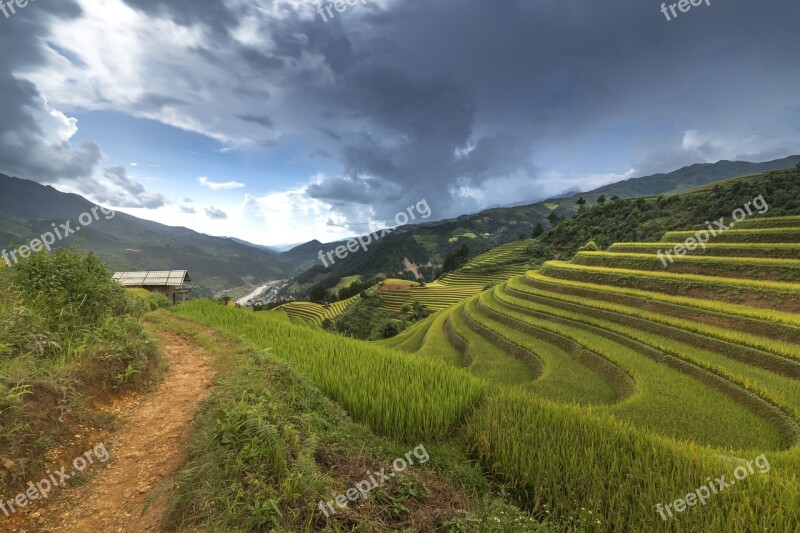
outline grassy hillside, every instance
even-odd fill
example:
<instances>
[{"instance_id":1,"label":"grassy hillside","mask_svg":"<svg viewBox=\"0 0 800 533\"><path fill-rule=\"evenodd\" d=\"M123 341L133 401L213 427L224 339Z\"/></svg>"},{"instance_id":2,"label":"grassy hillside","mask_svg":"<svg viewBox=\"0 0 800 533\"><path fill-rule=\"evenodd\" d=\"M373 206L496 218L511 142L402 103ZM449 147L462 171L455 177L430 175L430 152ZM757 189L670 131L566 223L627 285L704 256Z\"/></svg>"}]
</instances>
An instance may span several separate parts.
<instances>
[{"instance_id":1,"label":"grassy hillside","mask_svg":"<svg viewBox=\"0 0 800 533\"><path fill-rule=\"evenodd\" d=\"M543 244L552 248L557 255L569 258L583 245L592 239L602 249L617 243L646 242L673 241L682 240L706 226L705 221L716 221L725 216L730 221L733 211L762 195L770 209L765 214L768 218L800 214L800 168L786 170L754 175L742 179L716 184L713 188L686 194L612 201L582 210L573 218L562 222L554 229L545 233L541 240ZM761 239L757 234L749 242L746 237L751 233L737 234L738 228L711 241L712 247L724 243L745 242L791 243L791 240ZM754 225L764 215L757 215L746 222ZM667 233L673 230L692 231L689 233L677 234ZM770 228L751 226L753 231L760 229L769 232ZM617 250L625 244L615 244Z\"/></svg>"},{"instance_id":2,"label":"grassy hillside","mask_svg":"<svg viewBox=\"0 0 800 533\"><path fill-rule=\"evenodd\" d=\"M122 213L111 216L101 215L95 222L56 244L55 249L80 243L84 249L96 253L113 270L157 270L188 269L193 279L194 290L192 296L210 296L219 291L286 277L293 272L292 267L279 260L277 253L257 248L229 239L208 236L185 228L168 226L144 220ZM0 175L0 248L13 249L52 229L52 224L59 225L71 220L71 228L77 227L80 214L91 212L96 205L77 195L62 193L50 187L33 182Z\"/></svg>"},{"instance_id":3,"label":"grassy hillside","mask_svg":"<svg viewBox=\"0 0 800 533\"><path fill-rule=\"evenodd\" d=\"M466 425L472 450L493 473L506 481L521 504L539 516L574 516L579 507L584 521L600 530L719 531L742 530L794 531L800 520L800 511L790 502L800 491L800 310L794 273L800 216L785 216L796 210L798 174L797 170L750 177L681 197L645 202L641 213L631 215L630 201L592 208L541 239L565 254L587 239L648 226L647 213L662 214L668 201L683 229L700 226L718 212L727 214L762 192L776 217L754 217L740 224L748 245L731 246L723 239L717 248L687 255L665 268L658 259L656 244L666 248L696 231L648 236L650 243L612 245L607 252L579 252L571 262L553 261L481 293L392 339L387 344L428 358L442 360L500 388ZM707 477L734 472L741 483L696 509L668 516L663 506L692 491ZM772 466L746 475L747 461L758 456ZM614 215L632 216L632 227L620 230Z\"/></svg>"},{"instance_id":4,"label":"grassy hillside","mask_svg":"<svg viewBox=\"0 0 800 533\"><path fill-rule=\"evenodd\" d=\"M155 370L155 345L138 320L142 314L167 303L166 299L139 292L127 292L118 285L96 257L83 255L68 248L50 255L42 252L22 261L11 271L0 264L0 289L4 297L0 300L0 496L5 496L4 501L24 489L24 481L43 477L46 465L51 467L56 456L74 457L84 444L81 433L87 440L90 425L95 436L108 430L110 420L99 413L95 407L111 392L142 385L152 380Z\"/></svg>"}]
</instances>

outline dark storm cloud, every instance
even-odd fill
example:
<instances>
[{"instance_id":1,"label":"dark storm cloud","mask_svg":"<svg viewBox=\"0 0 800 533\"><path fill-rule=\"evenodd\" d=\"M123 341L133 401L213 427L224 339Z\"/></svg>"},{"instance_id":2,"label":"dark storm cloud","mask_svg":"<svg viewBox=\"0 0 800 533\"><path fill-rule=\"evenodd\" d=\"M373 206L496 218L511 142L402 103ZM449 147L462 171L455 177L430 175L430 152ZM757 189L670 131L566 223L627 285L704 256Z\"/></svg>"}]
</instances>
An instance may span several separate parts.
<instances>
[{"instance_id":1,"label":"dark storm cloud","mask_svg":"<svg viewBox=\"0 0 800 533\"><path fill-rule=\"evenodd\" d=\"M246 122L254 123L260 125L269 129L275 129L271 118L265 115L258 116L256 115L238 115L238 118Z\"/></svg>"},{"instance_id":2,"label":"dark storm cloud","mask_svg":"<svg viewBox=\"0 0 800 533\"><path fill-rule=\"evenodd\" d=\"M78 5L70 0L59 2L43 2L29 5L8 19L0 19L0 48L5 52L0 55L0 151L0 172L28 179L36 179L44 183L53 183L61 179L77 178L91 173L101 157L101 150L95 142L85 142L74 148L63 138L62 131L69 131L71 126L64 116L55 116L34 84L15 75L15 71L41 63L44 59L44 48L37 45L37 36L46 35L45 14L67 19L79 16L81 11Z\"/></svg>"},{"instance_id":3,"label":"dark storm cloud","mask_svg":"<svg viewBox=\"0 0 800 533\"><path fill-rule=\"evenodd\" d=\"M799 33L796 29L800 6L796 0L775 0L765 5L743 0L712 1L667 23L656 0L621 0L601 3L582 0L463 0L368 2L325 22L315 13L315 4L181 0L124 0L128 5L153 17L208 28L204 42L190 46L180 68L156 72L183 82L149 90L126 112L145 115L163 107L177 108L192 119L181 124L214 125L214 138L249 141L260 149L276 148L307 155L324 169L305 192L311 197L328 202L355 228L368 204L374 217L385 219L425 197L438 219L500 202L522 190L533 197L550 189L563 190L568 184L548 187L540 170L544 147L571 147L591 160L605 155L602 146L591 145L592 137L618 136L614 160L646 174L718 156L739 139L754 133L766 139L763 143L743 143L739 153L753 157L785 155L800 139L799 124L782 119L800 109ZM31 19L21 19L24 24L10 25L17 40L0 33L0 41L21 53L2 55L0 76L40 61L32 44ZM2 92L12 104L0 103L12 126L38 135L25 108L37 90L7 76ZM100 148L92 144L66 151L60 166L78 174L98 156ZM265 38L237 39L242 21L251 26L248 34ZM167 93L171 87L202 88L196 94ZM697 129L696 141L687 144L684 133ZM2 162L14 153L0 143ZM152 63L155 70L165 61L159 54ZM36 165L25 159L19 167Z\"/></svg>"},{"instance_id":4,"label":"dark storm cloud","mask_svg":"<svg viewBox=\"0 0 800 533\"><path fill-rule=\"evenodd\" d=\"M30 4L7 20L3 20L0 35L0 49L8 52L0 55L0 172L48 184L60 184L90 196L96 201L112 206L157 208L165 203L161 195L148 193L139 182L127 176L125 167L121 165L105 168L104 178L97 179L92 176L104 157L100 147L95 141L83 141L74 146L69 140L76 130L76 122L49 105L34 83L18 77L17 71L31 69L45 61L47 52L52 51L79 67L86 66L80 59L46 40L48 33L48 21L76 19L84 13L74 0L61 0L57 2L39 2Z\"/></svg>"},{"instance_id":5,"label":"dark storm cloud","mask_svg":"<svg viewBox=\"0 0 800 533\"><path fill-rule=\"evenodd\" d=\"M471 204L450 194L457 184L480 188L490 179L513 176L530 186L540 181L535 160L538 146L545 141L575 142L610 124L624 124L650 117L660 127L673 127L675 133L691 128L748 133L753 122L782 110L780 103L799 105L800 72L794 52L800 43L794 21L800 13L800 3L785 0L762 6L741 0L693 10L668 23L659 11L660 2L631 0L609 3L589 3L576 0L545 0L536 2L501 0L494 2L396 2L386 12L374 11L351 25L345 16L339 17L353 43L355 62L340 74L330 113L341 124L361 118L369 127L334 128L346 143L339 149L344 174L351 177L366 175L409 189L399 203L421 193L435 200L438 214L455 214ZM716 154L710 145L684 149L679 138L658 156L658 170L666 170ZM345 192L339 177L332 177L328 188ZM363 195L353 194L353 202L363 202Z\"/></svg>"},{"instance_id":6,"label":"dark storm cloud","mask_svg":"<svg viewBox=\"0 0 800 533\"><path fill-rule=\"evenodd\" d=\"M397 191L384 181L374 178L362 178L358 177L348 178L328 178L322 183L310 185L307 190L308 196L338 204L355 203L369 205L373 204L377 199L384 199L391 196L397 197Z\"/></svg>"}]
</instances>

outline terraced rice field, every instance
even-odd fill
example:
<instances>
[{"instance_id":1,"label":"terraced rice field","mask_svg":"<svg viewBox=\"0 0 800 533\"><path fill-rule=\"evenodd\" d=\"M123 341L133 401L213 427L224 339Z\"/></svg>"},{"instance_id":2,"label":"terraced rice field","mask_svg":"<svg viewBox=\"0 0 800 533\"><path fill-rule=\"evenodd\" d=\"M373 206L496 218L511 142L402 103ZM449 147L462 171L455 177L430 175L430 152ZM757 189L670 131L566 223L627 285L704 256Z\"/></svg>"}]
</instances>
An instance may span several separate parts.
<instances>
[{"instance_id":1,"label":"terraced rice field","mask_svg":"<svg viewBox=\"0 0 800 533\"><path fill-rule=\"evenodd\" d=\"M592 417L608 417L644 431L648 435L694 449L692 453L711 458L741 457L764 452L789 466L791 493L796 494L800 464L800 216L755 220L722 234L703 251L698 249L665 266L656 254L693 235L694 231L667 233L661 243L619 243L602 252L579 252L571 262L553 261L485 291L392 340L394 347L446 361L496 385L516 391L504 400L518 410L515 420L538 418L543 405L527 398L592 407ZM529 497L549 500L548 491L562 491L558 476L547 480L536 467L522 474L519 455L510 469L509 454L524 452L499 435L501 429L489 418L480 420L476 448L490 469L524 489ZM768 531L797 531L800 515L795 503L790 520L766 521ZM571 461L568 449L553 455L553 460ZM526 435L539 431L520 422L519 431ZM540 439L519 437L533 445ZM498 403L496 417L505 409Z\"/></svg>"},{"instance_id":2,"label":"terraced rice field","mask_svg":"<svg viewBox=\"0 0 800 533\"><path fill-rule=\"evenodd\" d=\"M501 263L497 276L463 269L426 288L395 290L441 307L441 311L389 340L367 344L299 327L264 313L247 313L202 302L179 307L177 312L250 339L298 368L353 416L386 436L435 442L456 432L474 458L539 520L557 519L566 531L760 531L798 533L800 523L800 283L776 279L793 270L795 258L760 256L754 250L789 249L789 236L800 233L800 217L764 225L781 245L766 240L744 243L748 255L689 256L659 271L654 250L616 245L606 252L578 254L572 262L554 261L485 289L485 284L520 267ZM770 462L770 471L756 471L703 504L662 522L655 505L671 503L712 478L730 474L761 455ZM308 308L311 320L320 320L324 313ZM418 298L424 294L437 294L441 300ZM301 311L309 305L289 304Z\"/></svg>"},{"instance_id":3,"label":"terraced rice field","mask_svg":"<svg viewBox=\"0 0 800 533\"><path fill-rule=\"evenodd\" d=\"M423 286L407 280L390 280L370 290L376 290L384 300L384 309L399 316L404 305L419 301L433 311L439 311L452 306L482 291L489 284L504 281L512 276L524 273L526 269L522 264L526 259L523 253L531 241L517 241L493 249L473 259L456 272L448 274L438 281ZM326 306L310 302L291 302L276 309L286 312L292 319L319 326L327 319L334 320L359 298L355 296L349 299ZM488 269L490 273L478 273Z\"/></svg>"},{"instance_id":4,"label":"terraced rice field","mask_svg":"<svg viewBox=\"0 0 800 533\"><path fill-rule=\"evenodd\" d=\"M384 309L392 313L399 314L403 306L417 301L434 311L441 311L483 291L488 284L502 282L513 276L524 273L527 269L523 265L525 258L523 254L526 247L530 245L530 241L517 241L496 248L471 260L457 271L447 274L441 279L423 286L411 287L405 290L378 291L385 302Z\"/></svg>"},{"instance_id":5,"label":"terraced rice field","mask_svg":"<svg viewBox=\"0 0 800 533\"><path fill-rule=\"evenodd\" d=\"M275 309L286 312L289 317L309 323L320 327L325 319L334 319L345 311L349 307L358 300L359 296L357 295L348 299L327 305L323 305L311 302L290 302Z\"/></svg>"}]
</instances>

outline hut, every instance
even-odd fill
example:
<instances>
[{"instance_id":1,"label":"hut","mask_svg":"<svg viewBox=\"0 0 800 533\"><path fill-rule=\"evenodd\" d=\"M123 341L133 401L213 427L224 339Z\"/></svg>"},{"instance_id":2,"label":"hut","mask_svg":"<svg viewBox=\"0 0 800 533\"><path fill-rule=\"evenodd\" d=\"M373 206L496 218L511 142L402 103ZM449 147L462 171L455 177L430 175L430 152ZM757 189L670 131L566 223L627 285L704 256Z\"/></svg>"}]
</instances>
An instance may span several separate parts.
<instances>
[{"instance_id":1,"label":"hut","mask_svg":"<svg viewBox=\"0 0 800 533\"><path fill-rule=\"evenodd\" d=\"M125 272L117 272L113 274L113 279L117 281L122 285L126 287L131 287L142 288L152 292L158 292L167 296L171 296L175 304L177 295L181 295L182 301L186 301L186 295L193 289L187 284L192 282L187 270L172 270L170 271L147 271Z\"/></svg>"}]
</instances>

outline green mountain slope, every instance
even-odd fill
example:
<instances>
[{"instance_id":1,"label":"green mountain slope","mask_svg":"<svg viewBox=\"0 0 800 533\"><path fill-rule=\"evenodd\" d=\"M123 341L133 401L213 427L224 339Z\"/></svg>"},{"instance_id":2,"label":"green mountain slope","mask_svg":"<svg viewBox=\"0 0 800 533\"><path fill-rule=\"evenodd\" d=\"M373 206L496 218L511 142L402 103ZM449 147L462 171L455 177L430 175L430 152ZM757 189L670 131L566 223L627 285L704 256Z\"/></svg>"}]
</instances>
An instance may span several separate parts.
<instances>
[{"instance_id":1,"label":"green mountain slope","mask_svg":"<svg viewBox=\"0 0 800 533\"><path fill-rule=\"evenodd\" d=\"M195 290L192 296L206 296L223 289L287 277L293 269L278 258L278 253L235 242L231 239L208 236L182 227L172 227L141 219L119 212L110 219L99 213L99 220L58 243L55 247L67 246L81 243L84 249L97 253L112 270L153 270L188 269L193 278ZM74 228L78 223L78 217L97 206L78 195L62 193L49 186L0 174L0 248L12 249L51 229L53 223L59 225L69 220Z\"/></svg>"},{"instance_id":2,"label":"green mountain slope","mask_svg":"<svg viewBox=\"0 0 800 533\"><path fill-rule=\"evenodd\" d=\"M691 165L667 174L659 174L632 179L599 188L592 191L521 206L488 209L479 213L422 225L403 226L372 246L365 252L360 250L326 268L317 258L318 250L326 252L343 243L308 243L282 255L293 262L302 257L302 266L309 268L295 279L291 290L296 294L302 294L318 282L328 289L336 286L342 278L355 275L370 278L378 276L415 278L430 281L439 274L436 267L442 265L446 256L466 244L469 248L469 257L474 257L500 245L518 240L522 233L528 238L538 223L548 230L552 225L547 218L554 212L560 219L573 217L579 208L576 202L583 196L587 207L594 205L602 195L607 199L616 196L622 199L673 194L693 189L710 183L746 175L795 167L800 161L800 155L762 163L735 161L721 161L716 163Z\"/></svg>"}]
</instances>

